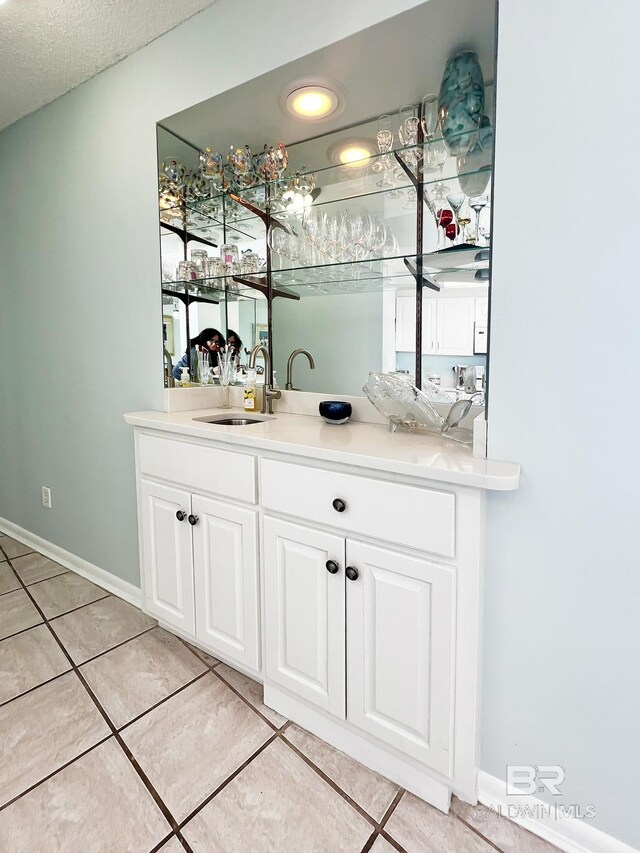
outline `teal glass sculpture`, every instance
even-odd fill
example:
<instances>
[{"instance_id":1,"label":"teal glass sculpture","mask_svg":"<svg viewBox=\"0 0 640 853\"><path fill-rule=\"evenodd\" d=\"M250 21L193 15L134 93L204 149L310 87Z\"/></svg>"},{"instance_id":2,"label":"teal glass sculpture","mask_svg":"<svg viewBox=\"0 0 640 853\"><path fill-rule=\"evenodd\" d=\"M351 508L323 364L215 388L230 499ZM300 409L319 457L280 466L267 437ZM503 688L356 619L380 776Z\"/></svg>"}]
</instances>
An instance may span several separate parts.
<instances>
[{"instance_id":1,"label":"teal glass sculpture","mask_svg":"<svg viewBox=\"0 0 640 853\"><path fill-rule=\"evenodd\" d=\"M440 123L444 141L451 156L465 157L474 147L478 141L480 127L484 112L484 79L476 52L465 51L449 59L446 65L439 92L439 111Z\"/></svg>"}]
</instances>

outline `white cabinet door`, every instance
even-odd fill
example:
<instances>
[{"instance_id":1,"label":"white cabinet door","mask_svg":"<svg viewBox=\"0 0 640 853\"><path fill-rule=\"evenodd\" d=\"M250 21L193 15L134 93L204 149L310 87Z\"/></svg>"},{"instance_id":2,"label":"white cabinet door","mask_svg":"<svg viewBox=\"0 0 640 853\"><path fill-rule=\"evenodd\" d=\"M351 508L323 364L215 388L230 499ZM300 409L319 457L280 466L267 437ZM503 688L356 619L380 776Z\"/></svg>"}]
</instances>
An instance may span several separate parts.
<instances>
[{"instance_id":1,"label":"white cabinet door","mask_svg":"<svg viewBox=\"0 0 640 853\"><path fill-rule=\"evenodd\" d=\"M422 354L436 354L436 349L437 328L436 307L437 300L433 298L426 298L423 294L422 309L423 314L422 323Z\"/></svg>"},{"instance_id":2,"label":"white cabinet door","mask_svg":"<svg viewBox=\"0 0 640 853\"><path fill-rule=\"evenodd\" d=\"M195 588L196 637L225 657L237 661L254 670L259 670L259 624L257 511L194 495L192 499L192 511L198 522L193 527L194 572Z\"/></svg>"},{"instance_id":3,"label":"white cabinet door","mask_svg":"<svg viewBox=\"0 0 640 853\"><path fill-rule=\"evenodd\" d=\"M475 321L477 325L486 326L488 323L488 295L483 297L476 297L474 301Z\"/></svg>"},{"instance_id":4,"label":"white cabinet door","mask_svg":"<svg viewBox=\"0 0 640 853\"><path fill-rule=\"evenodd\" d=\"M401 352L415 352L416 338L416 302L415 295L410 296L398 296L396 299L396 351Z\"/></svg>"},{"instance_id":5,"label":"white cabinet door","mask_svg":"<svg viewBox=\"0 0 640 853\"><path fill-rule=\"evenodd\" d=\"M474 298L440 298L436 300L437 324L436 346L438 355L451 355L460 356L473 355L474 305Z\"/></svg>"},{"instance_id":6,"label":"white cabinet door","mask_svg":"<svg viewBox=\"0 0 640 853\"><path fill-rule=\"evenodd\" d=\"M140 483L142 535L143 545L143 571L145 583L145 599L147 610L166 623L186 633L194 634L194 610L191 529L186 517L190 512L190 493L142 479ZM178 521L177 512L184 513L183 521Z\"/></svg>"},{"instance_id":7,"label":"white cabinet door","mask_svg":"<svg viewBox=\"0 0 640 853\"><path fill-rule=\"evenodd\" d=\"M341 719L345 719L345 607L344 538L300 525L264 517L264 600L266 678ZM338 564L338 571L332 574L327 567L328 560Z\"/></svg>"},{"instance_id":8,"label":"white cabinet door","mask_svg":"<svg viewBox=\"0 0 640 853\"><path fill-rule=\"evenodd\" d=\"M453 709L455 610L455 572L453 568L400 554L349 539L347 543L347 565L358 569L358 579L346 581L347 603L347 637L348 720L356 726L447 776L451 775L453 767Z\"/></svg>"}]
</instances>

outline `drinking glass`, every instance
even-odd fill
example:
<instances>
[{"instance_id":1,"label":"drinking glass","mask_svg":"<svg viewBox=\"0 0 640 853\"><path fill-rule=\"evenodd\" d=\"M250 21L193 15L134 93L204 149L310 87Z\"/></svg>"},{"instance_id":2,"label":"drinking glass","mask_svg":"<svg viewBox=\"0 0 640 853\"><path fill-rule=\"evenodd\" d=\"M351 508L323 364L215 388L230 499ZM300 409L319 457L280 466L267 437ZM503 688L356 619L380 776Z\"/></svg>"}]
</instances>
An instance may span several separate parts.
<instances>
[{"instance_id":1,"label":"drinking glass","mask_svg":"<svg viewBox=\"0 0 640 853\"><path fill-rule=\"evenodd\" d=\"M385 189L395 187L396 181L391 175L391 162L388 153L393 149L393 142L392 119L390 115L383 115L378 120L378 131L376 136L379 152L384 155L377 161L379 165L379 169L383 174L381 178L377 183L378 186Z\"/></svg>"},{"instance_id":2,"label":"drinking glass","mask_svg":"<svg viewBox=\"0 0 640 853\"><path fill-rule=\"evenodd\" d=\"M431 146L432 157L438 172L438 181L433 190L433 197L440 200L445 199L447 194L451 189L442 183L443 173L443 168L448 159L449 155L448 151L443 140L439 139L434 141Z\"/></svg>"},{"instance_id":3,"label":"drinking glass","mask_svg":"<svg viewBox=\"0 0 640 853\"><path fill-rule=\"evenodd\" d=\"M480 216L480 212L488 203L488 197L480 195L479 196L475 196L469 199L469 205L474 211L476 216L475 223L475 243L479 244Z\"/></svg>"},{"instance_id":4,"label":"drinking glass","mask_svg":"<svg viewBox=\"0 0 640 853\"><path fill-rule=\"evenodd\" d=\"M462 193L455 193L447 195L446 199L453 211L459 232L463 234L463 228L459 217L460 211L464 203L466 196Z\"/></svg>"},{"instance_id":5,"label":"drinking glass","mask_svg":"<svg viewBox=\"0 0 640 853\"><path fill-rule=\"evenodd\" d=\"M416 147L418 142L418 131L420 123L417 112L417 108L413 105L404 105L399 111L400 124L398 131L399 139L403 147L412 149L405 152L401 155L408 166L415 172L419 161L422 156L422 152Z\"/></svg>"}]
</instances>

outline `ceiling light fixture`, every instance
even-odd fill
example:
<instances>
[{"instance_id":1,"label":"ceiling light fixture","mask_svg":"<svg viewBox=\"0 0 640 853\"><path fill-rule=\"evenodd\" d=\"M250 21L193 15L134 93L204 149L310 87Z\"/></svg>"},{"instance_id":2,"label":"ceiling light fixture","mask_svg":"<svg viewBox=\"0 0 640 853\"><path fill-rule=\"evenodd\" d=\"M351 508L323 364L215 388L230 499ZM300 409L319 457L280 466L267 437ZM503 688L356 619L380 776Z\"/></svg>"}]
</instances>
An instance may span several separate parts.
<instances>
[{"instance_id":1,"label":"ceiling light fixture","mask_svg":"<svg viewBox=\"0 0 640 853\"><path fill-rule=\"evenodd\" d=\"M339 115L344 108L346 92L339 84L320 78L303 78L291 82L284 90L280 99L282 108L291 116L306 121L318 121Z\"/></svg>"}]
</instances>

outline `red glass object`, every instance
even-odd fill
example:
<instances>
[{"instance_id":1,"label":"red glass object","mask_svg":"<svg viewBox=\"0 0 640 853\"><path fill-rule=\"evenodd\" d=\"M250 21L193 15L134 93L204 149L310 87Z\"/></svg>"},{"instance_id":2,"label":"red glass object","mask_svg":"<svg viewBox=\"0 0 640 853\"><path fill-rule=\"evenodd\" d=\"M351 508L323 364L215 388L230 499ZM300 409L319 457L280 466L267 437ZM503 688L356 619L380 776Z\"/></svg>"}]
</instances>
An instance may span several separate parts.
<instances>
[{"instance_id":1,"label":"red glass object","mask_svg":"<svg viewBox=\"0 0 640 853\"><path fill-rule=\"evenodd\" d=\"M437 210L436 215L438 224L443 228L447 227L453 222L454 216L452 210L445 208Z\"/></svg>"},{"instance_id":2,"label":"red glass object","mask_svg":"<svg viewBox=\"0 0 640 853\"><path fill-rule=\"evenodd\" d=\"M447 224L445 228L445 233L446 237L454 241L460 232L459 226L455 223L451 222L451 223Z\"/></svg>"}]
</instances>

